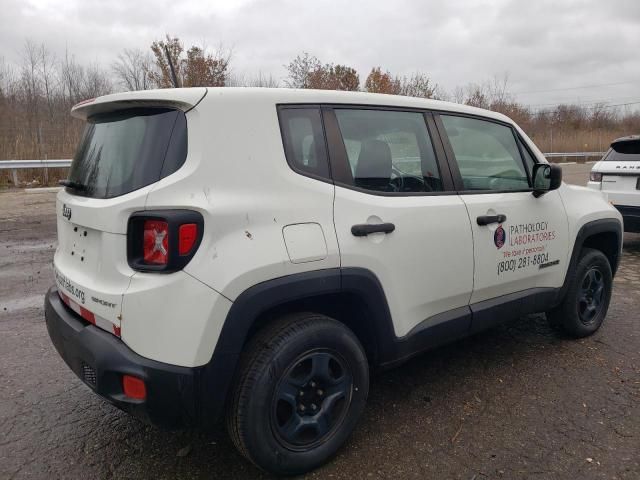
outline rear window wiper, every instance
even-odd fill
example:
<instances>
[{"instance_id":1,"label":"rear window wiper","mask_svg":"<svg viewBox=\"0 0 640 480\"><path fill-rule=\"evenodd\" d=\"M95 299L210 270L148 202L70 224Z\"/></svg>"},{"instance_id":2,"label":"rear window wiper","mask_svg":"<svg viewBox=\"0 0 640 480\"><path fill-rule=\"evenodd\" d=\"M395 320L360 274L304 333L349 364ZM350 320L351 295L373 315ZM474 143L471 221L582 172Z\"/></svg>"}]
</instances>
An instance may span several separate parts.
<instances>
[{"instance_id":1,"label":"rear window wiper","mask_svg":"<svg viewBox=\"0 0 640 480\"><path fill-rule=\"evenodd\" d=\"M65 187L68 187L74 189L74 190L83 191L87 190L88 186L81 183L66 179L62 179L64 180L59 180L59 184Z\"/></svg>"}]
</instances>

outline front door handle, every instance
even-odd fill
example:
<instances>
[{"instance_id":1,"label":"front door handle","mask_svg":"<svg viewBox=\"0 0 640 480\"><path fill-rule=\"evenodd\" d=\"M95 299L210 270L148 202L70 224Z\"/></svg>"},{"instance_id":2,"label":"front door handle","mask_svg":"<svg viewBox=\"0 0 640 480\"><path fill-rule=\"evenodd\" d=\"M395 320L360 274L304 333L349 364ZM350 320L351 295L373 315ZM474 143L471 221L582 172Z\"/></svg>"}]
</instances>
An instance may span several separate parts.
<instances>
[{"instance_id":1,"label":"front door handle","mask_svg":"<svg viewBox=\"0 0 640 480\"><path fill-rule=\"evenodd\" d=\"M359 237L366 236L370 234L379 232L387 234L393 232L395 229L395 225L392 223L383 223L379 224L359 224L351 226L351 233L355 236Z\"/></svg>"},{"instance_id":2,"label":"front door handle","mask_svg":"<svg viewBox=\"0 0 640 480\"><path fill-rule=\"evenodd\" d=\"M495 223L504 223L507 219L506 215L502 214L495 215L486 215L477 217L477 225L483 226Z\"/></svg>"}]
</instances>

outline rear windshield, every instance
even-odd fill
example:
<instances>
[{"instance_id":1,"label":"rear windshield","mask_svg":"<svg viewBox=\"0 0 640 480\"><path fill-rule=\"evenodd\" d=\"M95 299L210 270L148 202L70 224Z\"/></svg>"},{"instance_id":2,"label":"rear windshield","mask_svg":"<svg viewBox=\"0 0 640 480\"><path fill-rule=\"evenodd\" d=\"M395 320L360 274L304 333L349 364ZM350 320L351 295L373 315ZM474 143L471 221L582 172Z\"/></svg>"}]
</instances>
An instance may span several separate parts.
<instances>
[{"instance_id":1,"label":"rear windshield","mask_svg":"<svg viewBox=\"0 0 640 480\"><path fill-rule=\"evenodd\" d=\"M608 153L604 159L606 161L640 161L640 140L632 140L612 144L610 151Z\"/></svg>"},{"instance_id":2,"label":"rear windshield","mask_svg":"<svg viewBox=\"0 0 640 480\"><path fill-rule=\"evenodd\" d=\"M186 118L184 112L175 110L155 108L133 109L93 116L89 119L71 166L69 177L71 186L66 188L70 193L96 198L111 198L128 193L158 181L179 169L185 161L187 152L187 135Z\"/></svg>"}]
</instances>

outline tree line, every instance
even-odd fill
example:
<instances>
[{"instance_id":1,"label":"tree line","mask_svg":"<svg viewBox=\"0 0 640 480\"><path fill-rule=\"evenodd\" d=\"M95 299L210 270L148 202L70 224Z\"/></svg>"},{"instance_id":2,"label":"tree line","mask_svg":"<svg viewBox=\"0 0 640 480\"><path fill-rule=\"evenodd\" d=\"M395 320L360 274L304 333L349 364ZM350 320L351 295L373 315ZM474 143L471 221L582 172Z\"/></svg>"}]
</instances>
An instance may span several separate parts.
<instances>
[{"instance_id":1,"label":"tree line","mask_svg":"<svg viewBox=\"0 0 640 480\"><path fill-rule=\"evenodd\" d=\"M304 88L360 91L446 100L498 111L514 119L534 140L543 151L562 151L603 150L614 137L640 132L640 116L637 112L614 109L604 104L586 105L564 104L541 110L535 110L515 100L509 89L507 76L497 77L479 84L472 83L449 91L434 82L427 73L417 71L409 75L396 75L380 66L373 66L363 79L356 69L348 65L324 62L310 53L302 52L285 65L286 77L281 81L270 75L245 76L233 72L233 52L221 46L210 48L205 45L186 46L179 38L168 35L150 45L148 50L124 48L110 65L79 62L71 52L56 54L43 45L26 40L18 62L10 62L0 57L0 144L0 159L70 158L81 133L82 123L70 117L69 112L72 106L82 100L118 91L174 87L174 82L183 87L208 86L242 86Z\"/></svg>"}]
</instances>

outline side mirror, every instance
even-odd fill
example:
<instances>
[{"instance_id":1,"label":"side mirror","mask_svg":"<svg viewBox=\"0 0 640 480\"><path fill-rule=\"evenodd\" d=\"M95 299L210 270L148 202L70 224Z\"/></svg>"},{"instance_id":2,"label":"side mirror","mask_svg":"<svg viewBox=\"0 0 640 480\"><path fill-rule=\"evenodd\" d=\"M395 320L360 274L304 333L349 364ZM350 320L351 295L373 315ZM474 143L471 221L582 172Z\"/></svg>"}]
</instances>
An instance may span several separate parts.
<instances>
[{"instance_id":1,"label":"side mirror","mask_svg":"<svg viewBox=\"0 0 640 480\"><path fill-rule=\"evenodd\" d=\"M535 197L539 197L545 193L559 188L562 181L562 170L560 166L553 164L540 163L535 165L534 165L532 174L533 182L533 193Z\"/></svg>"}]
</instances>

